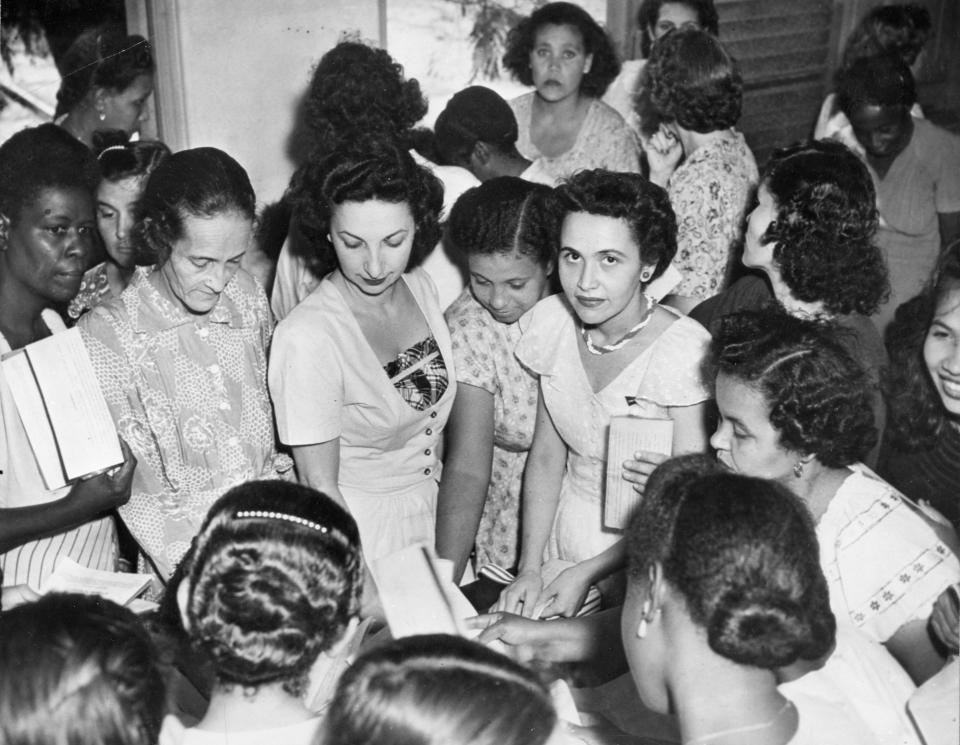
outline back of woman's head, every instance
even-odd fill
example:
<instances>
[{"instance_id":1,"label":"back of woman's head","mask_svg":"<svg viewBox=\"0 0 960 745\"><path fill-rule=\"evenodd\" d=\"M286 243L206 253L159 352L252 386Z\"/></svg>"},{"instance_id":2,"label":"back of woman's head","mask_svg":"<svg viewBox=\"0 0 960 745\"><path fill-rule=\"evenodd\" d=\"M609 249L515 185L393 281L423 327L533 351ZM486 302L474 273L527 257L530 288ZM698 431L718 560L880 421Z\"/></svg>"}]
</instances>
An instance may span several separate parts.
<instances>
[{"instance_id":1,"label":"back of woman's head","mask_svg":"<svg viewBox=\"0 0 960 745\"><path fill-rule=\"evenodd\" d=\"M886 53L896 54L909 66L913 65L932 32L931 18L928 10L921 5L911 3L887 5L876 7L866 14L847 39L843 53L842 67L846 68L858 59Z\"/></svg>"},{"instance_id":2,"label":"back of woman's head","mask_svg":"<svg viewBox=\"0 0 960 745\"><path fill-rule=\"evenodd\" d=\"M627 530L630 582L644 581L651 566L659 564L664 580L683 597L692 621L705 629L711 650L735 662L770 669L788 665L799 659L818 659L832 649L836 624L829 605L828 587L819 564L819 551L813 521L802 502L784 487L773 482L720 472L704 473L706 466L696 459L686 467L676 468L662 488L647 491Z\"/></svg>"},{"instance_id":3,"label":"back of woman's head","mask_svg":"<svg viewBox=\"0 0 960 745\"><path fill-rule=\"evenodd\" d=\"M717 37L719 33L719 18L713 0L643 0L637 13L637 21L641 34L641 51L644 58L649 57L654 41L650 34L650 29L655 28L659 19L662 6L668 3L684 5L696 14L699 27Z\"/></svg>"},{"instance_id":4,"label":"back of woman's head","mask_svg":"<svg viewBox=\"0 0 960 745\"><path fill-rule=\"evenodd\" d=\"M309 488L284 481L251 481L231 489L212 506L188 556L184 580L178 595L188 637L193 645L211 659L220 684L253 687L282 682L290 693L299 694L317 657L340 641L350 621L358 615L363 571L357 526L349 514L329 497Z\"/></svg>"},{"instance_id":5,"label":"back of woman's head","mask_svg":"<svg viewBox=\"0 0 960 745\"><path fill-rule=\"evenodd\" d=\"M154 62L150 43L140 35L128 35L121 26L109 25L89 29L81 33L69 47L58 65L62 79L57 95L56 118L68 113L94 88L103 88L115 92L121 92L128 88L139 76L154 73Z\"/></svg>"},{"instance_id":6,"label":"back of woman's head","mask_svg":"<svg viewBox=\"0 0 960 745\"><path fill-rule=\"evenodd\" d=\"M0 145L0 213L13 222L17 220L24 205L34 201L43 189L79 189L93 194L99 180L99 172L96 160L90 150L60 127L53 124L44 124L37 127L20 130Z\"/></svg>"},{"instance_id":7,"label":"back of woman's head","mask_svg":"<svg viewBox=\"0 0 960 745\"><path fill-rule=\"evenodd\" d=\"M763 243L776 242L773 259L793 296L800 301L821 303L829 314L843 315L851 313L872 314L889 293L886 264L880 251L873 241L878 222L875 190L869 173L860 159L842 144L830 141L811 141L775 151L767 165L761 181L772 197L776 207L776 217L761 238Z\"/></svg>"},{"instance_id":8,"label":"back of woman's head","mask_svg":"<svg viewBox=\"0 0 960 745\"><path fill-rule=\"evenodd\" d=\"M534 675L511 660L479 644L454 636L430 635L401 638L360 657L341 679L325 720L323 745L542 745L548 741L557 723L556 714L547 691Z\"/></svg>"},{"instance_id":9,"label":"back of woman's head","mask_svg":"<svg viewBox=\"0 0 960 745\"><path fill-rule=\"evenodd\" d=\"M321 153L327 153L343 140L361 134L377 134L402 140L427 112L428 105L417 80L404 78L403 68L386 51L358 41L343 40L323 56L314 71L307 94L305 106L306 122L313 135L315 148Z\"/></svg>"},{"instance_id":10,"label":"back of woman's head","mask_svg":"<svg viewBox=\"0 0 960 745\"><path fill-rule=\"evenodd\" d=\"M173 244L185 237L185 220L187 216L207 218L230 213L239 214L252 221L255 216L255 196L246 171L236 160L221 150L209 146L177 152L169 156L150 174L137 205L135 229L141 248L158 256L157 263L161 265L169 258Z\"/></svg>"},{"instance_id":11,"label":"back of woman's head","mask_svg":"<svg viewBox=\"0 0 960 745\"><path fill-rule=\"evenodd\" d=\"M581 171L555 189L550 201L556 235L553 243L559 248L560 238L559 232L564 218L568 213L579 212L624 220L640 250L642 262L656 265L651 280L661 275L673 259L677 249L676 236L677 230L675 214L665 190L638 174L615 172L598 169Z\"/></svg>"},{"instance_id":12,"label":"back of woman's head","mask_svg":"<svg viewBox=\"0 0 960 745\"><path fill-rule=\"evenodd\" d=\"M331 219L334 209L345 202L362 202L374 200L408 205L414 221L415 229L410 265L416 265L432 251L440 238L440 214L443 204L443 187L439 179L426 169L418 165L399 142L381 135L366 135L341 143L331 152L322 157L310 160L294 174L286 196L291 206L298 230L316 252L312 270L320 277L337 268L336 254L329 236Z\"/></svg>"},{"instance_id":13,"label":"back of woman's head","mask_svg":"<svg viewBox=\"0 0 960 745\"><path fill-rule=\"evenodd\" d=\"M716 37L705 30L693 29L679 29L669 33L654 44L645 73L648 83L650 102L663 120L676 122L685 129L701 133L706 133L733 127L740 118L743 88L742 80L736 63Z\"/></svg>"},{"instance_id":14,"label":"back of woman's head","mask_svg":"<svg viewBox=\"0 0 960 745\"><path fill-rule=\"evenodd\" d=\"M155 140L140 140L128 142L125 132L114 130L107 130L94 133L93 142L102 179L111 182L116 182L131 178L146 178L171 154L170 149L162 142Z\"/></svg>"},{"instance_id":15,"label":"back of woman's head","mask_svg":"<svg viewBox=\"0 0 960 745\"><path fill-rule=\"evenodd\" d=\"M588 12L578 5L568 2L550 2L540 6L528 17L522 19L508 34L503 64L522 85L533 86L530 56L536 42L537 33L546 25L567 26L576 29L582 38L585 55L593 55L589 69L583 75L579 90L584 96L600 97L620 72L620 63L610 38L604 30Z\"/></svg>"},{"instance_id":16,"label":"back of woman's head","mask_svg":"<svg viewBox=\"0 0 960 745\"><path fill-rule=\"evenodd\" d=\"M884 383L889 416L885 435L895 447L908 451L916 451L933 446L943 427L949 426L944 405L931 379L924 357L924 345L937 311L945 310L944 305L960 295L960 240L956 240L944 249L932 277L921 293L899 306L885 333L885 340L890 362L887 368Z\"/></svg>"},{"instance_id":17,"label":"back of woman's head","mask_svg":"<svg viewBox=\"0 0 960 745\"><path fill-rule=\"evenodd\" d=\"M889 53L882 53L873 56L860 58L838 71L835 80L837 106L847 117L852 119L856 111L864 106L898 107L909 110L917 100L914 79L909 67L900 56Z\"/></svg>"},{"instance_id":18,"label":"back of woman's head","mask_svg":"<svg viewBox=\"0 0 960 745\"><path fill-rule=\"evenodd\" d=\"M166 708L164 682L157 664L155 650L148 634L132 611L95 596L54 594L0 614L0 741L6 745L87 745L94 742L104 745L154 745Z\"/></svg>"},{"instance_id":19,"label":"back of woman's head","mask_svg":"<svg viewBox=\"0 0 960 745\"><path fill-rule=\"evenodd\" d=\"M877 436L872 407L873 388L861 366L854 360L843 345L843 334L849 333L833 324L794 317L771 306L765 310L734 313L723 318L711 346L713 363L717 371L749 386L761 393L768 407L770 423L779 434L782 446L802 454L815 454L821 463L828 467L846 467L862 459L875 444Z\"/></svg>"},{"instance_id":20,"label":"back of woman's head","mask_svg":"<svg viewBox=\"0 0 960 745\"><path fill-rule=\"evenodd\" d=\"M549 187L514 177L499 177L487 181L461 195L451 210L447 225L448 235L454 248L467 256L500 253L507 254L515 252L529 257L542 266L546 266L554 257L552 225L546 203L552 191Z\"/></svg>"}]
</instances>

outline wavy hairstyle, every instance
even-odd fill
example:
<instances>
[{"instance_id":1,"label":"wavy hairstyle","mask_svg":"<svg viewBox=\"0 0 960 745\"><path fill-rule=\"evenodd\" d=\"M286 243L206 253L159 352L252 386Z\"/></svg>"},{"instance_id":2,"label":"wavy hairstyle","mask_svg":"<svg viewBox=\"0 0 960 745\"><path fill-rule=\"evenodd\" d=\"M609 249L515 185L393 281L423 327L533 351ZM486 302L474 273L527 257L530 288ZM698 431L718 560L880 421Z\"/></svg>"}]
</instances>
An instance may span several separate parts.
<instances>
[{"instance_id":1,"label":"wavy hairstyle","mask_svg":"<svg viewBox=\"0 0 960 745\"><path fill-rule=\"evenodd\" d=\"M761 238L762 243L776 242L772 259L794 297L805 302L821 302L828 313L842 315L856 312L870 316L889 295L889 285L886 264L880 250L873 241L878 222L875 190L869 174L861 160L842 144L831 141L811 141L775 151L769 160L760 184L769 190L777 209L776 216Z\"/></svg>"},{"instance_id":2,"label":"wavy hairstyle","mask_svg":"<svg viewBox=\"0 0 960 745\"><path fill-rule=\"evenodd\" d=\"M843 53L841 68L849 67L857 59L888 53L896 54L909 66L913 65L932 33L931 17L928 10L919 4L908 3L875 7L863 17L846 41Z\"/></svg>"},{"instance_id":3,"label":"wavy hairstyle","mask_svg":"<svg viewBox=\"0 0 960 745\"><path fill-rule=\"evenodd\" d=\"M793 317L777 307L772 306L760 311L745 311L724 316L711 345L712 362L716 370L746 384L761 393L769 408L769 419L783 447L804 454L814 454L825 467L838 468L859 462L878 441L872 405L872 387L865 372L843 346L839 335L849 333L829 322L820 322Z\"/></svg>"},{"instance_id":4,"label":"wavy hairstyle","mask_svg":"<svg viewBox=\"0 0 960 745\"><path fill-rule=\"evenodd\" d=\"M555 253L560 245L560 232L565 216L573 211L625 220L639 249L641 260L647 264L657 262L650 282L664 272L676 253L676 218L666 191L638 174L626 173L596 169L580 171L555 190L550 202L554 232L552 243Z\"/></svg>"},{"instance_id":5,"label":"wavy hairstyle","mask_svg":"<svg viewBox=\"0 0 960 745\"><path fill-rule=\"evenodd\" d=\"M185 236L185 220L186 216L207 217L228 213L237 213L253 221L255 217L255 196L246 171L236 160L221 150L209 146L177 152L167 157L150 175L138 201L135 212L134 240L145 255L156 255L158 267L166 263L171 254L173 245Z\"/></svg>"},{"instance_id":6,"label":"wavy hairstyle","mask_svg":"<svg viewBox=\"0 0 960 745\"><path fill-rule=\"evenodd\" d=\"M516 177L499 177L487 181L461 195L451 210L447 224L447 234L454 248L466 256L516 253L530 257L544 268L553 260L555 253L552 243L554 230L546 204L553 190L545 185L532 183Z\"/></svg>"},{"instance_id":7,"label":"wavy hairstyle","mask_svg":"<svg viewBox=\"0 0 960 745\"><path fill-rule=\"evenodd\" d=\"M336 206L348 201L361 202L372 200L407 204L413 216L415 231L409 266L417 266L433 249L441 237L439 219L443 203L443 186L437 177L414 161L411 155L398 143L381 135L366 135L343 143L328 155L308 162L295 173L285 197L291 205L296 228L312 249L312 254L307 256L309 267L315 276L322 277L339 267L334 246L329 237L330 221Z\"/></svg>"},{"instance_id":8,"label":"wavy hairstyle","mask_svg":"<svg viewBox=\"0 0 960 745\"><path fill-rule=\"evenodd\" d=\"M90 150L60 127L53 124L44 124L37 127L24 129L16 133L0 145L0 213L15 224L24 206L34 201L43 189L78 189L93 194L99 181L99 171L96 160Z\"/></svg>"},{"instance_id":9,"label":"wavy hairstyle","mask_svg":"<svg viewBox=\"0 0 960 745\"><path fill-rule=\"evenodd\" d=\"M62 79L57 95L55 119L69 113L93 89L102 88L117 92L125 91L140 75L152 75L155 69L151 45L145 38L139 35L128 35L119 24L91 28L81 33L68 48L58 66Z\"/></svg>"},{"instance_id":10,"label":"wavy hairstyle","mask_svg":"<svg viewBox=\"0 0 960 745\"><path fill-rule=\"evenodd\" d=\"M643 57L649 58L654 40L650 35L650 29L655 27L659 21L660 11L664 4L678 4L687 7L697 15L699 27L717 37L719 33L719 19L713 0L643 0L637 14L637 23L641 33L641 50Z\"/></svg>"},{"instance_id":11,"label":"wavy hairstyle","mask_svg":"<svg viewBox=\"0 0 960 745\"><path fill-rule=\"evenodd\" d=\"M465 745L544 745L557 725L557 716L545 687L533 674L510 659L479 644L458 637L442 635L412 636L391 642L360 657L342 676L326 717L324 745L446 745L453 742Z\"/></svg>"},{"instance_id":12,"label":"wavy hairstyle","mask_svg":"<svg viewBox=\"0 0 960 745\"><path fill-rule=\"evenodd\" d=\"M184 609L186 632L193 646L211 658L219 684L252 687L281 682L289 694L299 696L305 688L306 676L319 654L333 647L343 635L350 620L359 614L363 569L358 530L352 517L329 497L310 488L278 480L248 482L232 488L212 506L185 561L186 603Z\"/></svg>"},{"instance_id":13,"label":"wavy hairstyle","mask_svg":"<svg viewBox=\"0 0 960 745\"><path fill-rule=\"evenodd\" d=\"M154 140L140 140L128 142L125 133L115 130L107 130L94 133L93 140L102 179L111 182L116 182L131 178L146 178L171 154L170 149L162 142Z\"/></svg>"},{"instance_id":14,"label":"wavy hairstyle","mask_svg":"<svg viewBox=\"0 0 960 745\"><path fill-rule=\"evenodd\" d=\"M848 118L852 118L854 112L860 107L869 105L888 107L899 107L908 111L917 100L914 78L909 68L900 56L889 53L856 59L850 66L838 71L835 82L837 102L838 106Z\"/></svg>"},{"instance_id":15,"label":"wavy hairstyle","mask_svg":"<svg viewBox=\"0 0 960 745\"><path fill-rule=\"evenodd\" d=\"M669 33L655 44L645 70L651 105L664 121L675 121L687 130L703 133L734 127L741 115L743 85L737 64L716 37L702 29L679 29Z\"/></svg>"},{"instance_id":16,"label":"wavy hairstyle","mask_svg":"<svg viewBox=\"0 0 960 745\"><path fill-rule=\"evenodd\" d=\"M156 649L141 622L130 610L93 595L53 594L0 613L0 741L7 745L78 745L95 742L105 745L155 745L166 708L164 681L158 666Z\"/></svg>"},{"instance_id":17,"label":"wavy hairstyle","mask_svg":"<svg viewBox=\"0 0 960 745\"><path fill-rule=\"evenodd\" d=\"M428 104L416 79L405 80L403 69L386 51L357 41L343 40L324 55L314 70L304 103L305 123L312 133L314 148L322 155L330 152L345 139L355 137L358 133L371 134L376 133L403 141L408 147L412 144L405 141L415 124L427 114Z\"/></svg>"},{"instance_id":18,"label":"wavy hairstyle","mask_svg":"<svg viewBox=\"0 0 960 745\"><path fill-rule=\"evenodd\" d=\"M908 451L916 451L933 446L945 426L949 426L942 401L932 382L924 358L924 344L937 311L951 294L960 289L960 240L956 240L944 250L932 277L920 294L899 306L885 333L885 340L890 362L883 381L889 415L885 435L895 447Z\"/></svg>"},{"instance_id":19,"label":"wavy hairstyle","mask_svg":"<svg viewBox=\"0 0 960 745\"><path fill-rule=\"evenodd\" d=\"M583 75L579 91L585 96L600 97L620 72L620 63L612 43L607 33L583 8L568 2L551 2L539 7L529 16L521 20L508 34L503 64L522 85L533 86L530 57L533 51L537 34L542 27L548 25L570 26L577 29L583 41L585 55L593 55L590 70Z\"/></svg>"},{"instance_id":20,"label":"wavy hairstyle","mask_svg":"<svg viewBox=\"0 0 960 745\"><path fill-rule=\"evenodd\" d=\"M683 597L692 621L705 629L710 647L716 653L739 664L775 669L799 660L816 660L831 651L835 637L835 619L830 609L828 586L819 563L819 550L813 521L805 505L781 484L724 472L718 465L700 454L658 467L672 470L657 489L648 488L626 532L630 577L633 582L644 581L650 566L660 564L665 581Z\"/></svg>"}]
</instances>

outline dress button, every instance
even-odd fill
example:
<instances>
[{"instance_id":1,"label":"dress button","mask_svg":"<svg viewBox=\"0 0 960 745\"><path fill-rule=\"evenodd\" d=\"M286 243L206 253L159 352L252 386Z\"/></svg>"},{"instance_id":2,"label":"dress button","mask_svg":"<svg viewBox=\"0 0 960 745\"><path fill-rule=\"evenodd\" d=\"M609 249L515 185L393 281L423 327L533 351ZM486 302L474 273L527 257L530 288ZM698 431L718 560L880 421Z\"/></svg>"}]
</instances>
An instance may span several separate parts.
<instances>
[{"instance_id":1,"label":"dress button","mask_svg":"<svg viewBox=\"0 0 960 745\"><path fill-rule=\"evenodd\" d=\"M429 449L425 449L424 454L428 456L431 455L431 449L427 448Z\"/></svg>"},{"instance_id":2,"label":"dress button","mask_svg":"<svg viewBox=\"0 0 960 745\"><path fill-rule=\"evenodd\" d=\"M435 418L437 417L437 413L436 411L432 411L430 415L431 418Z\"/></svg>"},{"instance_id":3,"label":"dress button","mask_svg":"<svg viewBox=\"0 0 960 745\"><path fill-rule=\"evenodd\" d=\"M427 428L425 434L429 436L433 434L433 432L431 428Z\"/></svg>"},{"instance_id":4,"label":"dress button","mask_svg":"<svg viewBox=\"0 0 960 745\"><path fill-rule=\"evenodd\" d=\"M427 475L429 475L431 471L431 469L429 468L425 468L424 470L424 474Z\"/></svg>"}]
</instances>

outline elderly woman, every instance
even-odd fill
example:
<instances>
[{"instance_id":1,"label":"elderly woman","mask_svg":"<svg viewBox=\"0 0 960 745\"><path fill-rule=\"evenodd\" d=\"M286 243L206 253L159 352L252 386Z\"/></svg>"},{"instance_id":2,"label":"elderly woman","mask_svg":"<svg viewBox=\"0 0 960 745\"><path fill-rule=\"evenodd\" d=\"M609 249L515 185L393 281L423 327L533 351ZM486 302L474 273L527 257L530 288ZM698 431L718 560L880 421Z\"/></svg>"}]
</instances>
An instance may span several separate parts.
<instances>
[{"instance_id":1,"label":"elderly woman","mask_svg":"<svg viewBox=\"0 0 960 745\"><path fill-rule=\"evenodd\" d=\"M50 124L18 132L0 146L0 352L5 354L66 329L57 311L76 293L94 245L96 225L92 192L98 177L95 159L89 151L57 126ZM41 474L14 400L0 369L0 571L3 575L3 608L35 595L26 585L37 587L52 573L59 558L66 556L87 567L110 571L117 567L117 536L113 518L108 513L128 500L135 461L129 454L123 468L114 475L104 473L58 489L48 489Z\"/></svg>"},{"instance_id":2,"label":"elderly woman","mask_svg":"<svg viewBox=\"0 0 960 745\"><path fill-rule=\"evenodd\" d=\"M138 132L142 123L148 118L147 101L153 92L155 67L150 43L140 35L127 35L120 26L101 26L84 31L72 43L59 65L63 77L57 95L56 121L67 131L90 148L94 146L94 134L98 131L118 130L128 137Z\"/></svg>"},{"instance_id":3,"label":"elderly woman","mask_svg":"<svg viewBox=\"0 0 960 745\"><path fill-rule=\"evenodd\" d=\"M646 145L651 181L667 189L678 221L678 250L674 264L683 277L674 291L677 306L684 310L724 289L742 238L742 223L759 176L754 158L742 135L734 128L741 115L742 79L734 61L714 36L698 29L682 29L664 36L654 47L646 72L651 102L662 120L659 130Z\"/></svg>"},{"instance_id":4,"label":"elderly woman","mask_svg":"<svg viewBox=\"0 0 960 745\"><path fill-rule=\"evenodd\" d=\"M120 513L158 576L165 581L187 550L211 504L231 486L255 478L276 477L291 465L275 451L273 416L266 385L267 347L273 330L265 293L239 265L252 242L255 199L247 174L232 157L215 148L200 148L173 154L151 174L138 205L136 243L159 257L155 268L139 268L122 296L98 306L81 318L79 325L119 431L139 458L130 501Z\"/></svg>"}]
</instances>

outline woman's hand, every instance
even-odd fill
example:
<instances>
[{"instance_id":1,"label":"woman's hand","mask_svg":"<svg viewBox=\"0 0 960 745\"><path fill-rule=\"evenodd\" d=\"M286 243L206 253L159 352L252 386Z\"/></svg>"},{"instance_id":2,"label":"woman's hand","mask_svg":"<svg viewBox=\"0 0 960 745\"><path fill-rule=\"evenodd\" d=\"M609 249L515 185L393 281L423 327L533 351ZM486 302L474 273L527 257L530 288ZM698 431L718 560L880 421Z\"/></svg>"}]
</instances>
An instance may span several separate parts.
<instances>
[{"instance_id":1,"label":"woman's hand","mask_svg":"<svg viewBox=\"0 0 960 745\"><path fill-rule=\"evenodd\" d=\"M466 619L467 629L484 629L476 640L484 644L500 642L505 646L509 655L525 664L535 660L548 663L572 661L576 659L576 646L572 640L568 641L561 625L554 621L534 620L513 614L496 612Z\"/></svg>"},{"instance_id":2,"label":"woman's hand","mask_svg":"<svg viewBox=\"0 0 960 745\"><path fill-rule=\"evenodd\" d=\"M112 510L126 503L130 499L132 480L137 461L127 443L121 438L120 443L124 461L116 470L103 472L75 483L68 494L67 499L91 516Z\"/></svg>"},{"instance_id":3,"label":"woman's hand","mask_svg":"<svg viewBox=\"0 0 960 745\"><path fill-rule=\"evenodd\" d=\"M494 610L498 612L520 614L526 618L533 618L540 598L543 586L539 570L529 570L520 572L515 581L506 587L501 593Z\"/></svg>"},{"instance_id":4,"label":"woman's hand","mask_svg":"<svg viewBox=\"0 0 960 745\"><path fill-rule=\"evenodd\" d=\"M592 580L584 564L580 563L563 570L541 593L541 598L533 618L556 616L572 617L577 613L584 602Z\"/></svg>"},{"instance_id":5,"label":"woman's hand","mask_svg":"<svg viewBox=\"0 0 960 745\"><path fill-rule=\"evenodd\" d=\"M649 451L639 451L634 454L634 459L623 462L623 478L632 484L635 491L642 495L650 475L658 466L670 457L661 453Z\"/></svg>"},{"instance_id":6,"label":"woman's hand","mask_svg":"<svg viewBox=\"0 0 960 745\"><path fill-rule=\"evenodd\" d=\"M650 170L650 181L662 187L666 188L683 155L683 148L676 136L662 124L659 131L653 134L647 142L645 149Z\"/></svg>"},{"instance_id":7,"label":"woman's hand","mask_svg":"<svg viewBox=\"0 0 960 745\"><path fill-rule=\"evenodd\" d=\"M960 584L950 587L941 594L935 603L930 620L930 627L935 637L953 654L957 654L960 649Z\"/></svg>"}]
</instances>

